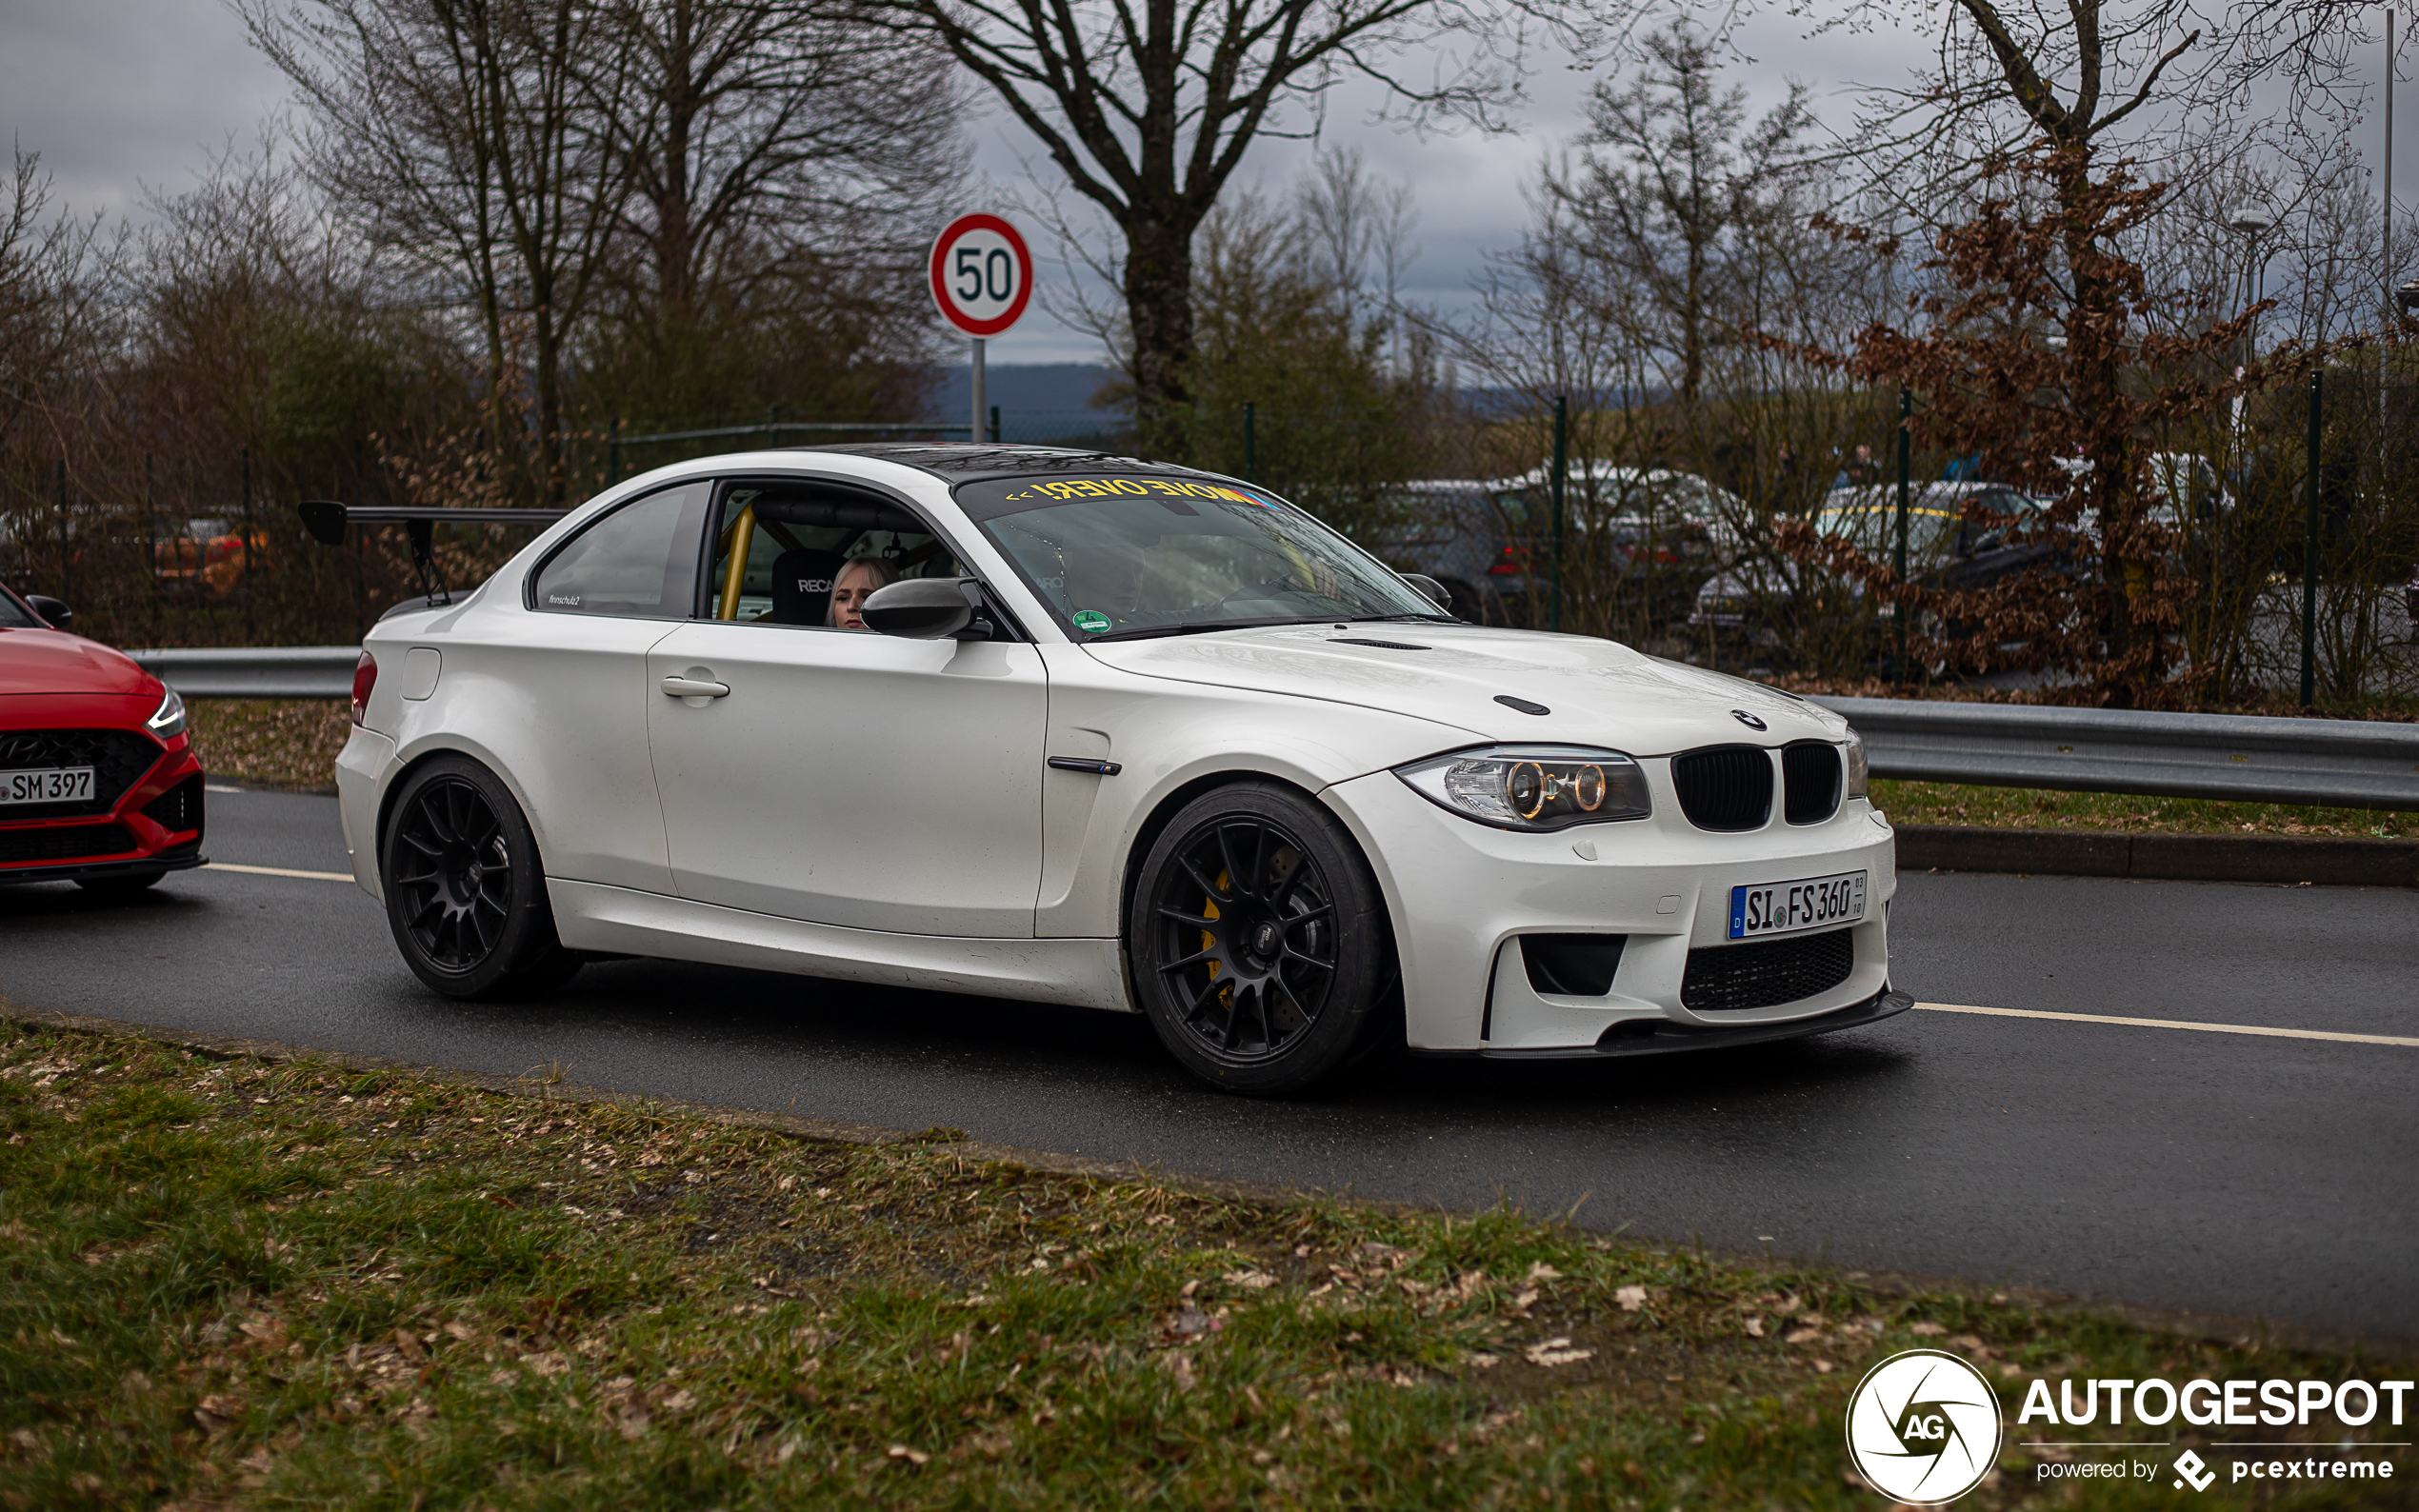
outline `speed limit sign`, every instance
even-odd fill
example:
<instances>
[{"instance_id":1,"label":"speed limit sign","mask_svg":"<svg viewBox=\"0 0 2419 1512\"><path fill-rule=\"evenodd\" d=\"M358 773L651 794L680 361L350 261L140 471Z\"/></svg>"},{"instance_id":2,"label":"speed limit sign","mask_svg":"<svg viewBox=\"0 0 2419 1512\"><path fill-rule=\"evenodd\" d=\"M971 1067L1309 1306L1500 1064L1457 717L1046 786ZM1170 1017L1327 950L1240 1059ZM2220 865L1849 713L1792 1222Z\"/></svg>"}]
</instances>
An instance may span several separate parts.
<instances>
[{"instance_id":1,"label":"speed limit sign","mask_svg":"<svg viewBox=\"0 0 2419 1512\"><path fill-rule=\"evenodd\" d=\"M955 219L936 239L930 255L930 286L941 314L963 334L979 340L1001 335L1018 321L1030 301L1033 279L1031 256L1023 238L1011 224L997 215L974 212Z\"/></svg>"}]
</instances>

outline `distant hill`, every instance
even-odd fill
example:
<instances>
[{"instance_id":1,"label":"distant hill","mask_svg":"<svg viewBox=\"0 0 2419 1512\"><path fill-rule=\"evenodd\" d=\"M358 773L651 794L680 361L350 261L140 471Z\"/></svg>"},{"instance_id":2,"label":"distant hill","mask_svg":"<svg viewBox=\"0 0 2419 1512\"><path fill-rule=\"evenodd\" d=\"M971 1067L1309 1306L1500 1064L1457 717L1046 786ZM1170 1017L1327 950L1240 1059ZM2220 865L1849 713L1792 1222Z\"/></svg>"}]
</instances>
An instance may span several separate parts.
<instances>
[{"instance_id":1,"label":"distant hill","mask_svg":"<svg viewBox=\"0 0 2419 1512\"><path fill-rule=\"evenodd\" d=\"M1115 430L1123 424L1122 410L1093 408L1089 401L1117 374L1106 366L1090 364L986 364L986 402L1001 409L1003 439L1031 441L1067 439ZM962 425L969 409L970 368L959 365L945 368L930 411L935 418Z\"/></svg>"}]
</instances>

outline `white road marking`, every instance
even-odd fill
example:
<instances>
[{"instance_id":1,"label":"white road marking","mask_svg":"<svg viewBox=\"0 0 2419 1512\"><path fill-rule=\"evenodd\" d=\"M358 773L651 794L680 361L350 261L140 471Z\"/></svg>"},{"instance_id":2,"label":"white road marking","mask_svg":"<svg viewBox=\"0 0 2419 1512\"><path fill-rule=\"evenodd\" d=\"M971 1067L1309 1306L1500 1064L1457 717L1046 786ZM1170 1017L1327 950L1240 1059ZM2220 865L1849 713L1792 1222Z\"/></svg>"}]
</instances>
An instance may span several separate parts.
<instances>
[{"instance_id":1,"label":"white road marking","mask_svg":"<svg viewBox=\"0 0 2419 1512\"><path fill-rule=\"evenodd\" d=\"M2413 1047L2419 1047L2419 1038L2132 1017L2109 1016L1927 1003L1914 1004L1917 1009L1974 1015L2024 1018L2119 1025Z\"/></svg>"},{"instance_id":2,"label":"white road marking","mask_svg":"<svg viewBox=\"0 0 2419 1512\"><path fill-rule=\"evenodd\" d=\"M225 870L237 873L350 883L356 880L352 874L260 866L210 862L205 864L204 869Z\"/></svg>"}]
</instances>

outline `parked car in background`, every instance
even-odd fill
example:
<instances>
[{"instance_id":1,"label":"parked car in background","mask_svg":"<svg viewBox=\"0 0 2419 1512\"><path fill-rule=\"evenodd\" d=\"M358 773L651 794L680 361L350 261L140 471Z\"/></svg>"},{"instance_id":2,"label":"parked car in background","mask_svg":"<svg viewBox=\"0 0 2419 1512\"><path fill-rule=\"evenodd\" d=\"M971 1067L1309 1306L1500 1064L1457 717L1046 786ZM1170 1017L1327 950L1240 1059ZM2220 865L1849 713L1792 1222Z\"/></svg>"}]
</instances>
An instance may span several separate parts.
<instances>
[{"instance_id":1,"label":"parked car in background","mask_svg":"<svg viewBox=\"0 0 2419 1512\"><path fill-rule=\"evenodd\" d=\"M224 519L195 518L177 523L181 527L151 541L154 577L164 589L193 594L204 592L222 596L233 590L250 566L263 560L270 548L270 532L256 526L247 538L241 530Z\"/></svg>"},{"instance_id":2,"label":"parked car in background","mask_svg":"<svg viewBox=\"0 0 2419 1512\"><path fill-rule=\"evenodd\" d=\"M1469 624L1507 624L1502 579L1526 573L1525 567L1507 540L1497 501L1503 486L1479 480L1420 480L1402 485L1396 495L1401 525L1366 545L1397 570L1422 573L1437 581L1449 593L1449 613Z\"/></svg>"},{"instance_id":3,"label":"parked car in background","mask_svg":"<svg viewBox=\"0 0 2419 1512\"><path fill-rule=\"evenodd\" d=\"M1494 481L1421 481L1403 486L1407 525L1372 546L1391 566L1435 578L1453 595L1455 615L1474 623L1527 627L1550 588L1551 494L1549 469L1542 468L1517 477ZM1592 544L1618 553L1625 591L1648 598L1650 618L1675 620L1688 612L1699 585L1724 564L1744 507L1735 496L1693 474L1663 469L1600 466L1574 468L1565 484L1566 560L1574 561Z\"/></svg>"},{"instance_id":4,"label":"parked car in background","mask_svg":"<svg viewBox=\"0 0 2419 1512\"><path fill-rule=\"evenodd\" d=\"M18 595L0 584L0 882L71 880L90 891L130 893L149 887L169 871L202 864L204 779L185 731L185 709L177 694L125 655L70 632L70 611L55 598Z\"/></svg>"},{"instance_id":5,"label":"parked car in background","mask_svg":"<svg viewBox=\"0 0 2419 1512\"><path fill-rule=\"evenodd\" d=\"M1971 518L1969 511L2017 517L2037 511L2039 502L2001 483L1938 482L1911 490L1908 517L1908 569L1910 581L1949 592L1983 587L2059 556L2049 543L2013 539L2005 525ZM1744 639L1750 647L1778 645L1790 630L1802 602L1831 577L1821 567L1770 554L1712 576L1699 588L1689 625ZM1847 541L1874 560L1889 561L1896 549L1897 492L1893 486L1834 490L1814 522L1819 534ZM1862 599L1862 585L1844 581L1837 585L1850 599Z\"/></svg>"}]
</instances>

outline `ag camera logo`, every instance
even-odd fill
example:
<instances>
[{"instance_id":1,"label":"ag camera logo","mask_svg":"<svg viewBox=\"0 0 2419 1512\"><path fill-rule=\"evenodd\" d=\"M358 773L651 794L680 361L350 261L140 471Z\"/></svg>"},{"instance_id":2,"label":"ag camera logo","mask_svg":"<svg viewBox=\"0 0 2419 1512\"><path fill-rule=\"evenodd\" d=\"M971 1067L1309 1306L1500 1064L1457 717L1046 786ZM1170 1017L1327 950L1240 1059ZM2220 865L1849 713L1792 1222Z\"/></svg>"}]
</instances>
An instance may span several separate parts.
<instances>
[{"instance_id":1,"label":"ag camera logo","mask_svg":"<svg viewBox=\"0 0 2419 1512\"><path fill-rule=\"evenodd\" d=\"M1938 1350L1919 1349L1893 1355L1874 1366L1859 1383L1849 1404L1846 1433L1851 1461L1872 1487L1909 1505L1937 1505L1956 1500L1978 1485L1998 1459L2003 1431L1999 1407L1989 1383L1965 1360Z\"/></svg>"}]
</instances>

